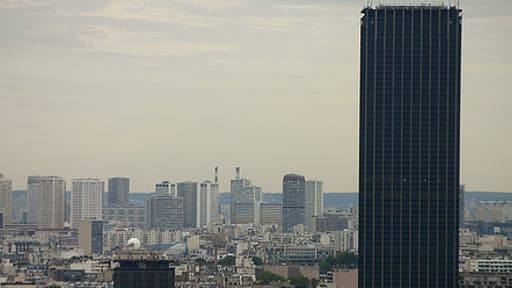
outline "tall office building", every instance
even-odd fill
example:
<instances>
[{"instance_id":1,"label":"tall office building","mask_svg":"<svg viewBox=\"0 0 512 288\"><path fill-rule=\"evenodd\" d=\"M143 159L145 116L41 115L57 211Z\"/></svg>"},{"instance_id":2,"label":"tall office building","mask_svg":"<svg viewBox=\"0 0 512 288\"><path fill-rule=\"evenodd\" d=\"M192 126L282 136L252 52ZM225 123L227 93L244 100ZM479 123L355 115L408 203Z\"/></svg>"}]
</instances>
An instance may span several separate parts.
<instances>
[{"instance_id":1,"label":"tall office building","mask_svg":"<svg viewBox=\"0 0 512 288\"><path fill-rule=\"evenodd\" d=\"M198 212L198 227L204 227L212 223L217 223L219 219L218 212L218 183L213 183L209 181L204 181L200 183L199 199L198 202L199 203Z\"/></svg>"},{"instance_id":2,"label":"tall office building","mask_svg":"<svg viewBox=\"0 0 512 288\"><path fill-rule=\"evenodd\" d=\"M33 224L37 224L40 218L39 215L39 180L40 176L29 176L27 179L27 207L28 205L27 214L27 223Z\"/></svg>"},{"instance_id":3,"label":"tall office building","mask_svg":"<svg viewBox=\"0 0 512 288\"><path fill-rule=\"evenodd\" d=\"M104 182L97 179L74 179L72 182L71 207L71 223L74 228L78 228L81 220L86 219L95 219L102 220L102 212L104 188Z\"/></svg>"},{"instance_id":4,"label":"tall office building","mask_svg":"<svg viewBox=\"0 0 512 288\"><path fill-rule=\"evenodd\" d=\"M54 176L28 176L28 192L29 214L29 222L33 224L37 224L42 228L60 228L64 227L65 201L65 182L62 177Z\"/></svg>"},{"instance_id":5,"label":"tall office building","mask_svg":"<svg viewBox=\"0 0 512 288\"><path fill-rule=\"evenodd\" d=\"M11 212L12 204L12 184L11 180L4 179L3 174L0 174L0 210L1 218L0 228L7 224L11 223L12 216Z\"/></svg>"},{"instance_id":6,"label":"tall office building","mask_svg":"<svg viewBox=\"0 0 512 288\"><path fill-rule=\"evenodd\" d=\"M241 178L240 173L240 168L236 166L236 178L231 180L231 221L232 224L259 224L260 220L260 207L262 200L262 196L261 187L252 185L251 180L245 178Z\"/></svg>"},{"instance_id":7,"label":"tall office building","mask_svg":"<svg viewBox=\"0 0 512 288\"><path fill-rule=\"evenodd\" d=\"M198 186L198 182L185 181L187 182L179 182L177 185L177 196L183 199L184 221L184 228L196 228L198 222L197 218L198 212L197 204L198 206L198 189L197 191Z\"/></svg>"},{"instance_id":8,"label":"tall office building","mask_svg":"<svg viewBox=\"0 0 512 288\"><path fill-rule=\"evenodd\" d=\"M280 227L281 227L282 219L282 207L281 203L261 203L260 208L260 224L263 225L276 225Z\"/></svg>"},{"instance_id":9,"label":"tall office building","mask_svg":"<svg viewBox=\"0 0 512 288\"><path fill-rule=\"evenodd\" d=\"M289 174L284 176L283 181L282 211L282 222L283 232L288 233L292 232L295 225L301 224L306 225L305 210L306 201L305 186L305 177L297 174Z\"/></svg>"},{"instance_id":10,"label":"tall office building","mask_svg":"<svg viewBox=\"0 0 512 288\"><path fill-rule=\"evenodd\" d=\"M457 287L458 256L460 104L461 42L461 9L446 5L396 6L381 5L375 7L371 6L362 10L361 28L360 99L359 214L359 287Z\"/></svg>"},{"instance_id":11,"label":"tall office building","mask_svg":"<svg viewBox=\"0 0 512 288\"><path fill-rule=\"evenodd\" d=\"M173 196L176 197L176 184L168 181L164 181L161 183L157 183L155 186L155 193L158 194L168 194Z\"/></svg>"},{"instance_id":12,"label":"tall office building","mask_svg":"<svg viewBox=\"0 0 512 288\"><path fill-rule=\"evenodd\" d=\"M79 248L83 250L84 254L88 256L97 255L101 255L103 252L103 222L101 219L97 220L93 219L81 219L78 224L79 242Z\"/></svg>"},{"instance_id":13,"label":"tall office building","mask_svg":"<svg viewBox=\"0 0 512 288\"><path fill-rule=\"evenodd\" d=\"M146 200L146 215L145 219L147 228L151 229L176 230L181 230L184 226L184 216L183 197L176 197L170 194L165 194L161 193L153 196Z\"/></svg>"},{"instance_id":14,"label":"tall office building","mask_svg":"<svg viewBox=\"0 0 512 288\"><path fill-rule=\"evenodd\" d=\"M114 177L108 179L108 206L113 207L113 206L122 207L128 206L129 202L130 184L130 179L126 177Z\"/></svg>"},{"instance_id":15,"label":"tall office building","mask_svg":"<svg viewBox=\"0 0 512 288\"><path fill-rule=\"evenodd\" d=\"M316 226L316 217L323 215L323 197L322 182L315 180L307 180L305 183L305 215L306 225L311 232Z\"/></svg>"}]
</instances>

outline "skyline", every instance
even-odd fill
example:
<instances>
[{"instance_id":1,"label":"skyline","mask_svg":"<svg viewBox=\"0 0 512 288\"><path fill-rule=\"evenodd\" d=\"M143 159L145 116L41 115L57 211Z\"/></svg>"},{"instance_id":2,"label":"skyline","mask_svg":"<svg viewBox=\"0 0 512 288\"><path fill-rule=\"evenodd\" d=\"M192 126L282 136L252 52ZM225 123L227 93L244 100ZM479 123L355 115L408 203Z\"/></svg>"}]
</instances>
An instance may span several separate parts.
<instances>
[{"instance_id":1,"label":"skyline","mask_svg":"<svg viewBox=\"0 0 512 288\"><path fill-rule=\"evenodd\" d=\"M133 191L152 191L155 184L164 181L213 179L213 166L220 166L220 191L228 191L235 165L242 167L242 176L250 179L269 192L280 192L282 177L289 172L324 181L324 191L357 192L358 83L359 19L360 1L312 3L308 1L250 1L218 0L214 2L196 1L151 2L145 6L138 2L94 1L70 3L63 1L0 2L0 38L9 40L0 42L0 85L3 89L0 110L0 127L4 134L0 140L0 173L13 181L13 189L26 189L27 176L38 174L63 176L69 183L74 178L93 177L103 180L118 175L131 177ZM511 46L512 2L502 1L474 1L463 1L464 17L463 31L462 166L461 182L471 191L512 191L512 181L507 172L512 170L512 154L508 147L511 140L506 131L511 119L506 109L512 104L506 84L512 67Z\"/></svg>"}]
</instances>

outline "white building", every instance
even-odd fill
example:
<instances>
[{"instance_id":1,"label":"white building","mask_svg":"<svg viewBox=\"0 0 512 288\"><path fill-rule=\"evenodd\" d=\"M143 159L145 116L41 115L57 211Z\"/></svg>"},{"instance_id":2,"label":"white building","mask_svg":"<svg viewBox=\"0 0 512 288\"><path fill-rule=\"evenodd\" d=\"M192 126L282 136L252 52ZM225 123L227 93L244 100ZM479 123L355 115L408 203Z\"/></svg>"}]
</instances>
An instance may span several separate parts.
<instances>
[{"instance_id":1,"label":"white building","mask_svg":"<svg viewBox=\"0 0 512 288\"><path fill-rule=\"evenodd\" d=\"M197 211L198 211L197 220L198 221L197 225L201 228L211 224L218 223L220 219L218 211L218 202L219 184L208 181L204 181L200 183L200 187Z\"/></svg>"},{"instance_id":2,"label":"white building","mask_svg":"<svg viewBox=\"0 0 512 288\"><path fill-rule=\"evenodd\" d=\"M6 224L10 224L12 217L11 213L12 201L12 184L11 180L5 179L3 178L3 174L0 174L0 214L2 214L0 221L0 228Z\"/></svg>"},{"instance_id":3,"label":"white building","mask_svg":"<svg viewBox=\"0 0 512 288\"><path fill-rule=\"evenodd\" d=\"M305 215L306 225L310 231L315 229L315 216L321 216L323 213L324 204L323 206L323 197L322 182L315 180L307 180L305 183Z\"/></svg>"},{"instance_id":4,"label":"white building","mask_svg":"<svg viewBox=\"0 0 512 288\"><path fill-rule=\"evenodd\" d=\"M499 259L487 260L483 260L479 259L477 260L470 260L471 273L472 272L495 273L512 273L512 260L503 260Z\"/></svg>"},{"instance_id":5,"label":"white building","mask_svg":"<svg viewBox=\"0 0 512 288\"><path fill-rule=\"evenodd\" d=\"M333 245L337 251L351 251L353 252L358 251L358 231L346 229L342 231L337 231L332 233L332 239Z\"/></svg>"},{"instance_id":6,"label":"white building","mask_svg":"<svg viewBox=\"0 0 512 288\"><path fill-rule=\"evenodd\" d=\"M39 228L60 228L64 227L65 203L65 182L62 177L54 176L28 176L28 184L29 222L33 224L39 224Z\"/></svg>"},{"instance_id":7,"label":"white building","mask_svg":"<svg viewBox=\"0 0 512 288\"><path fill-rule=\"evenodd\" d=\"M103 216L102 212L104 189L104 182L97 179L74 179L72 182L71 207L71 223L73 227L78 228L81 219L95 219L100 220Z\"/></svg>"}]
</instances>

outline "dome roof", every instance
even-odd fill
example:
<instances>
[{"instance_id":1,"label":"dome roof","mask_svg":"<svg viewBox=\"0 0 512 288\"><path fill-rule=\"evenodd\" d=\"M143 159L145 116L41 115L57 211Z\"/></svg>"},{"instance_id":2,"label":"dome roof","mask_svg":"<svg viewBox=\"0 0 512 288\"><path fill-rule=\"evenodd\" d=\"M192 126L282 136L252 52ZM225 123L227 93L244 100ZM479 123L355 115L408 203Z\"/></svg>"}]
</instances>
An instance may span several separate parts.
<instances>
[{"instance_id":1,"label":"dome roof","mask_svg":"<svg viewBox=\"0 0 512 288\"><path fill-rule=\"evenodd\" d=\"M126 246L127 244L127 248L135 250L140 248L141 246L140 240L136 238L132 238L128 240Z\"/></svg>"}]
</instances>

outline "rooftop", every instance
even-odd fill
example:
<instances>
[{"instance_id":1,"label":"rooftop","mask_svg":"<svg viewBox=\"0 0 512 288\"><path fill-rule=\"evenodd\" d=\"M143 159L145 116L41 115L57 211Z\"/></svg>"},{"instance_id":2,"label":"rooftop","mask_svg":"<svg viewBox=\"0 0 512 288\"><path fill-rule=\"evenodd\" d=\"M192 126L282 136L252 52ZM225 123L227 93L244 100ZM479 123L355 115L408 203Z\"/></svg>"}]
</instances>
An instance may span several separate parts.
<instances>
[{"instance_id":1,"label":"rooftop","mask_svg":"<svg viewBox=\"0 0 512 288\"><path fill-rule=\"evenodd\" d=\"M438 7L436 8L443 7L447 8L450 7L460 7L460 0L365 0L365 7L370 8L386 8L391 7L402 8L425 8Z\"/></svg>"}]
</instances>

